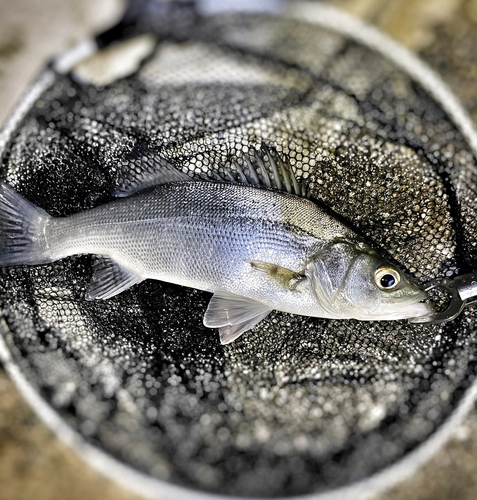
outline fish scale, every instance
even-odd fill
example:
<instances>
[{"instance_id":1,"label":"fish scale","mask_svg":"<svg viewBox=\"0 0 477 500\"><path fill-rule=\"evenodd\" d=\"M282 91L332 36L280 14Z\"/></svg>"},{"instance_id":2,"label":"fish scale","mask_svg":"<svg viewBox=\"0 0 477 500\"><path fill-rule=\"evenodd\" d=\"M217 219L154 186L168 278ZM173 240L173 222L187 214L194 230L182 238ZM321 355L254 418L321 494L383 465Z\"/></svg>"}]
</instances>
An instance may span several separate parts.
<instances>
[{"instance_id":1,"label":"fish scale","mask_svg":"<svg viewBox=\"0 0 477 500\"><path fill-rule=\"evenodd\" d=\"M316 307L312 294L299 295L278 285L272 280L266 280L266 284L258 287L255 279L261 275L247 263L248 259L274 263L282 267L298 272L303 270L310 259L319 249L334 238L350 234L349 229L338 221L333 219L309 201L289 194L246 186L217 183L187 182L159 186L147 192L65 218L51 219L47 234L52 260L80 253L91 253L110 256L122 266L136 271L143 279L152 278L210 291L222 290L256 299L260 298L273 308L290 309L299 314L306 314Z\"/></svg>"},{"instance_id":2,"label":"fish scale","mask_svg":"<svg viewBox=\"0 0 477 500\"><path fill-rule=\"evenodd\" d=\"M180 238L192 238L191 244L198 248L203 242L204 234L199 234L203 226L203 231L216 230L218 241L223 234L239 232L234 243L236 248L248 246L251 239L262 242L268 251L281 256L279 264L298 271L318 248L335 237L351 234L349 229L320 210L313 204L289 194L256 189L251 187L213 183L191 183L159 186L152 191L76 214L68 218L54 219L49 228L49 239L57 258L76 253L109 253L110 241L102 243L104 238L116 238L119 232L122 241L117 248L118 252L129 253L129 242L123 240L126 232L131 234L131 247L133 252L140 252L147 240L140 240L143 230L158 234L156 245L171 240L170 232L177 231L175 246L181 248ZM253 225L269 225L270 232L258 235ZM147 249L144 253L144 260L151 260L150 271L160 271L154 267ZM308 232L296 222L308 222ZM289 249L286 253L279 252L282 245ZM307 221L314 219L318 224L314 227ZM107 225L114 225L113 233L106 229ZM288 203L295 205L294 209L287 208ZM135 229L139 222L142 228Z\"/></svg>"}]
</instances>

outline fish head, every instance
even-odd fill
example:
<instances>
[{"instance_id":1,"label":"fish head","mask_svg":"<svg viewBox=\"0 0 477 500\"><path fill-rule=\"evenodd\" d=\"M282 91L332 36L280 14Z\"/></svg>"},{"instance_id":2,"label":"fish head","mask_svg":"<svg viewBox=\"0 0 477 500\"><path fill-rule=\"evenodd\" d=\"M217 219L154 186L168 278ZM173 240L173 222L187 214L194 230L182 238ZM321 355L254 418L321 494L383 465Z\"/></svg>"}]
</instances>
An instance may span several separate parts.
<instances>
[{"instance_id":1,"label":"fish head","mask_svg":"<svg viewBox=\"0 0 477 500\"><path fill-rule=\"evenodd\" d=\"M431 305L424 302L427 298L427 293L411 282L402 271L379 256L366 243L339 241L327 245L309 263L307 270L310 285L317 302L332 318L352 318L360 320L387 320L410 319L417 322L424 322L432 316L434 311Z\"/></svg>"}]
</instances>

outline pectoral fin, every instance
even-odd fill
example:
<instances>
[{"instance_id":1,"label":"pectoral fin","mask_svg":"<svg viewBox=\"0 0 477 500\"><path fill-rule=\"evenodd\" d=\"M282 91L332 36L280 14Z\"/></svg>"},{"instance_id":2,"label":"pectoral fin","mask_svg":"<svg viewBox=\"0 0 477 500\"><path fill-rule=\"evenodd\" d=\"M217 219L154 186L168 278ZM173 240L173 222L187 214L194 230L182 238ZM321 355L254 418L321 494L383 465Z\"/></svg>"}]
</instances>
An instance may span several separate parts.
<instances>
[{"instance_id":1,"label":"pectoral fin","mask_svg":"<svg viewBox=\"0 0 477 500\"><path fill-rule=\"evenodd\" d=\"M93 278L85 296L86 300L101 299L108 299L126 290L135 284L144 281L142 277L137 275L122 267L111 259L104 257L97 257L93 265Z\"/></svg>"},{"instance_id":2,"label":"pectoral fin","mask_svg":"<svg viewBox=\"0 0 477 500\"><path fill-rule=\"evenodd\" d=\"M212 328L219 328L220 338L222 344L228 344L237 338L243 333L252 328L268 315L271 310L268 306L248 298L224 292L216 292L210 301L204 317L204 326Z\"/></svg>"},{"instance_id":3,"label":"pectoral fin","mask_svg":"<svg viewBox=\"0 0 477 500\"><path fill-rule=\"evenodd\" d=\"M246 260L254 268L263 272L285 287L290 290L296 290L298 285L304 280L307 280L305 275L277 265L261 261L253 260Z\"/></svg>"}]
</instances>

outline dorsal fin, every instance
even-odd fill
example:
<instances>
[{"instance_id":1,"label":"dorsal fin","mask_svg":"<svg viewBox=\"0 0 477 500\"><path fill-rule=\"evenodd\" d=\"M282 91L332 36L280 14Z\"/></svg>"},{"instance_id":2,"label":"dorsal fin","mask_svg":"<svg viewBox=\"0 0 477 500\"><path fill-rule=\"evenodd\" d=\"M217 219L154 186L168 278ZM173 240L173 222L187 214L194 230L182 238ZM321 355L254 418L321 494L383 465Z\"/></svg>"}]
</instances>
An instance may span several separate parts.
<instances>
[{"instance_id":1,"label":"dorsal fin","mask_svg":"<svg viewBox=\"0 0 477 500\"><path fill-rule=\"evenodd\" d=\"M238 160L232 163L232 169L224 167L224 178L219 178L224 182L240 183L260 187L273 188L303 197L308 197L307 189L299 183L290 164L284 161L276 151L272 152L266 145L262 144L261 151L257 152L254 156L244 155L240 161Z\"/></svg>"},{"instance_id":2,"label":"dorsal fin","mask_svg":"<svg viewBox=\"0 0 477 500\"><path fill-rule=\"evenodd\" d=\"M232 163L232 168L223 167L223 176L215 170L210 173L211 177L219 181L229 183L240 183L258 187L273 188L300 196L307 197L308 193L305 187L298 182L290 164L284 161L276 151L272 152L266 145L262 144L261 150L252 155L245 155L236 159ZM113 194L118 197L125 197L149 187L157 185L183 181L202 181L207 180L202 178L193 178L173 166L158 153L145 144L138 142L127 156L118 177L117 188Z\"/></svg>"},{"instance_id":3,"label":"dorsal fin","mask_svg":"<svg viewBox=\"0 0 477 500\"><path fill-rule=\"evenodd\" d=\"M117 187L113 195L119 197L125 197L151 186L181 181L195 181L185 173L178 170L156 152L152 150L144 143L137 143L127 156L118 177Z\"/></svg>"}]
</instances>

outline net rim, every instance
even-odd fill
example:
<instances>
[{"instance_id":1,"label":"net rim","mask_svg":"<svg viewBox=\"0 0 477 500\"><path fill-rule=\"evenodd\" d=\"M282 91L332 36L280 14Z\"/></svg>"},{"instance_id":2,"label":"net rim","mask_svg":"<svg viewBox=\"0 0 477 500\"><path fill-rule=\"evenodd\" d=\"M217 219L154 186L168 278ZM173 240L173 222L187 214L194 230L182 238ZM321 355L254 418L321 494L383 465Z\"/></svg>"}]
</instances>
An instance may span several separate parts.
<instances>
[{"instance_id":1,"label":"net rim","mask_svg":"<svg viewBox=\"0 0 477 500\"><path fill-rule=\"evenodd\" d=\"M150 499L163 500L167 499L198 500L226 498L232 500L261 500L257 497L230 496L194 490L154 478L127 465L87 442L80 434L67 424L39 393L22 372L4 338L10 331L4 319L0 316L0 360L9 376L24 398L43 422L61 441L74 450L81 459L96 470L126 489ZM325 4L300 1L294 2L280 14L333 31L361 44L388 59L421 85L445 111L469 144L473 154L477 159L477 130L466 110L439 75L410 51L377 28L339 9ZM275 497L279 500L350 500L382 493L408 478L448 442L457 426L461 424L477 400L477 379L467 389L453 412L435 433L395 463L363 480L328 491L295 496ZM13 133L39 97L54 83L57 73L50 65L39 76L26 92L4 124L0 133L0 159L4 155ZM64 60L75 60L76 47L59 56ZM61 73L66 72L63 67Z\"/></svg>"}]
</instances>

